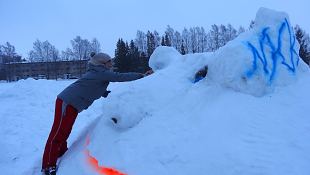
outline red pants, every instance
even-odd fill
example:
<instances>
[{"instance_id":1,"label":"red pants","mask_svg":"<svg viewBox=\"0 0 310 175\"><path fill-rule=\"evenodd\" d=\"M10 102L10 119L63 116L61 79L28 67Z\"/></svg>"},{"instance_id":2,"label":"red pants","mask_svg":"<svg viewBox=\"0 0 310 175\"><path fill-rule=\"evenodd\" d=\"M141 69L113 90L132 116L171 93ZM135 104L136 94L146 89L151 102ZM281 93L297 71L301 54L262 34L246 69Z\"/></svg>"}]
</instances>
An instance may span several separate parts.
<instances>
[{"instance_id":1,"label":"red pants","mask_svg":"<svg viewBox=\"0 0 310 175\"><path fill-rule=\"evenodd\" d=\"M78 114L77 110L72 106L68 104L67 106L61 99L57 98L56 100L55 111L54 122L47 141L46 144L43 156L42 167L42 169L53 166L56 166L57 158L62 156L67 150L67 140L71 132L73 125Z\"/></svg>"}]
</instances>

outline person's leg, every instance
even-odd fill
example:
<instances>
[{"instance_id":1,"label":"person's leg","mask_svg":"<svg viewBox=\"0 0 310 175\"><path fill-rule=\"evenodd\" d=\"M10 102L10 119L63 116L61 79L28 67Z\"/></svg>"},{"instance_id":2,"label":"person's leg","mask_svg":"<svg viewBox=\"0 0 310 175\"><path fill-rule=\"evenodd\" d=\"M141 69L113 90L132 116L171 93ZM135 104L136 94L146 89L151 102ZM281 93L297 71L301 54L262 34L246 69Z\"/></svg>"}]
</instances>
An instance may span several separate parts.
<instances>
[{"instance_id":1,"label":"person's leg","mask_svg":"<svg viewBox=\"0 0 310 175\"><path fill-rule=\"evenodd\" d=\"M62 157L60 156L64 155L64 153L68 150L67 143L68 142L63 142L65 143L61 143L59 150L59 154L58 157Z\"/></svg>"},{"instance_id":2,"label":"person's leg","mask_svg":"<svg viewBox=\"0 0 310 175\"><path fill-rule=\"evenodd\" d=\"M69 105L67 105L65 114L64 115L63 124L65 127L59 131L62 138L61 139L62 141L58 148L59 148L58 155L58 157L61 157L68 149L67 144L67 140L71 132L75 121L78 113L77 112L77 111L73 106Z\"/></svg>"},{"instance_id":3,"label":"person's leg","mask_svg":"<svg viewBox=\"0 0 310 175\"><path fill-rule=\"evenodd\" d=\"M42 170L47 168L49 167L49 163L50 157L52 153L52 144L51 142L54 137L56 133L59 128L62 116L62 105L63 101L62 100L57 98L56 101L55 109L54 120L51 131L50 132L48 139L45 146L42 163Z\"/></svg>"},{"instance_id":4,"label":"person's leg","mask_svg":"<svg viewBox=\"0 0 310 175\"><path fill-rule=\"evenodd\" d=\"M56 102L55 115L54 122L45 147L42 164L42 170L50 167L54 167L56 166L57 158L60 156L61 152L59 151L64 151L63 153L67 150L62 147L64 143L66 143L67 140L69 136L73 125L78 113L77 110L70 105L65 106L63 105L63 101L61 99L57 99ZM65 110L62 109L65 108Z\"/></svg>"}]
</instances>

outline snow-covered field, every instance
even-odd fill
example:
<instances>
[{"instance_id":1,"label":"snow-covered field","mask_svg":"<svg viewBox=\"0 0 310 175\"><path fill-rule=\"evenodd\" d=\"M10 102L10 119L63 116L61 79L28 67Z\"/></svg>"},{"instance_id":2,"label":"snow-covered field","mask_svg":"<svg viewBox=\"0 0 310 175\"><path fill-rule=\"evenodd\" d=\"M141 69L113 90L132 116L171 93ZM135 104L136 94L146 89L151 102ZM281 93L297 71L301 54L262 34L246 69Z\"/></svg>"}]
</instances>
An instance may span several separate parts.
<instances>
[{"instance_id":1,"label":"snow-covered field","mask_svg":"<svg viewBox=\"0 0 310 175\"><path fill-rule=\"evenodd\" d=\"M55 100L58 93L73 81L53 81L28 79L12 83L0 83L0 143L1 147L0 152L0 160L1 174L14 175L28 174L33 174L34 171L40 172L41 159L46 141L53 121ZM69 140L69 145L73 141L77 139L83 129L92 121L97 117L100 105L99 106L96 102L89 110L82 112L76 122Z\"/></svg>"},{"instance_id":2,"label":"snow-covered field","mask_svg":"<svg viewBox=\"0 0 310 175\"><path fill-rule=\"evenodd\" d=\"M149 62L155 73L143 79L126 83L112 83L108 89L112 91L108 98L96 101L90 108L79 115L69 142L70 150L63 156L57 175L84 175L109 174L103 172L105 167L130 175L190 175L194 174L227 175L310 175L310 119L309 115L310 83L310 70L295 53L299 48L291 29L289 19L285 13L260 8L255 21L255 27L214 53L190 54L183 56L172 48L160 47L155 50ZM41 163L40 159L53 117L55 96L72 81L29 80L12 83L0 83L0 125L1 149L0 166L5 174L27 175L32 174L38 175ZM207 78L193 84L193 77L196 71L207 64L209 69ZM115 124L110 121L111 116L117 118L119 122ZM95 160L93 164L88 160Z\"/></svg>"}]
</instances>

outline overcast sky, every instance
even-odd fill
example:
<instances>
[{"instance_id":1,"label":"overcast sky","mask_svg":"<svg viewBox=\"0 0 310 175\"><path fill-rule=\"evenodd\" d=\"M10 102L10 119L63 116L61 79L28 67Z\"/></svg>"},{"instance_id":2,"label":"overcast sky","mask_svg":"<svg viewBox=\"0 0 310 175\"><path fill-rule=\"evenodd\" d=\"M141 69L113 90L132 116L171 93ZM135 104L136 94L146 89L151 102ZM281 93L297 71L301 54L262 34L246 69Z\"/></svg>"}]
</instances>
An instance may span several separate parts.
<instances>
[{"instance_id":1,"label":"overcast sky","mask_svg":"<svg viewBox=\"0 0 310 175\"><path fill-rule=\"evenodd\" d=\"M43 41L47 40L61 51L70 46L70 41L78 35L85 39L91 39L95 37L100 41L103 51L113 56L117 40L121 37L126 40L134 39L136 35L137 30L141 30L145 32L157 30L161 36L168 25L181 32L184 27L202 26L208 31L212 24L232 24L236 29L240 26L248 27L251 20L255 18L256 13L260 6L287 12L293 25L298 24L308 33L310 33L310 0L202 0L100 0L0 0L0 17L1 21L0 32L0 44L4 44L7 40L16 47L16 51L24 57L28 57L28 52L33 48L33 42L37 39Z\"/></svg>"}]
</instances>

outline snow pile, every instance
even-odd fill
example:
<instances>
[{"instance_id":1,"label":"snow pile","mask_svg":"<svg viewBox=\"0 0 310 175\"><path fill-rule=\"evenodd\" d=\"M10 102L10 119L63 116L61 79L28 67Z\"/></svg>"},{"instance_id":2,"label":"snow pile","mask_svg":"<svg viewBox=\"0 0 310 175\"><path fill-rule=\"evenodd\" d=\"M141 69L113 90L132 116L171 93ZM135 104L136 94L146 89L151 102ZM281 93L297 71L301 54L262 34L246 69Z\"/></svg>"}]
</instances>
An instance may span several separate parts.
<instances>
[{"instance_id":1,"label":"snow pile","mask_svg":"<svg viewBox=\"0 0 310 175\"><path fill-rule=\"evenodd\" d=\"M224 86L232 88L236 90L258 96L262 96L273 91L274 87L286 85L296 81L298 75L307 70L307 65L298 57L299 45L295 37L294 31L290 24L288 15L283 12L278 12L264 8L260 8L256 16L255 24L253 29L241 35L236 39L229 43L224 47L219 49L214 55L210 67L209 77Z\"/></svg>"},{"instance_id":2,"label":"snow pile","mask_svg":"<svg viewBox=\"0 0 310 175\"><path fill-rule=\"evenodd\" d=\"M285 13L281 13L262 8L258 12L254 29L242 35L214 53L192 54L182 56L172 48L166 47L158 47L150 59L150 66L156 71L153 75L139 80L127 83L111 84L110 88L112 92L107 99L102 100L102 116L88 132L90 143L85 149L82 145L70 153L65 157L59 170L59 174L71 172L73 166L76 170L75 174L97 174L88 169L83 154L83 150L88 149L91 155L97 159L100 165L111 167L129 175L204 174L222 175L281 174L285 175L294 174L306 175L310 174L309 162L310 158L309 126L310 120L307 114L309 96L310 80L309 71L296 54L298 47ZM193 77L196 71L207 64L209 68L207 77L197 83L193 83ZM111 117L118 118L118 124L111 122Z\"/></svg>"},{"instance_id":3,"label":"snow pile","mask_svg":"<svg viewBox=\"0 0 310 175\"><path fill-rule=\"evenodd\" d=\"M208 75L209 81L220 84L224 87L228 87L238 91L251 94L255 96L262 96L273 91L276 86L282 86L295 82L299 75L307 71L307 65L298 57L299 45L295 37L294 31L290 24L288 15L283 12L278 12L264 8L260 8L256 16L255 24L252 30L248 31L226 45L211 55L209 54L201 55L205 60L194 59L196 63L202 67L208 64L209 71ZM150 65L155 71L169 68L169 65L179 69L181 63L191 68L183 67L186 69L194 68L196 70L200 69L187 58L182 56L172 49L164 48L160 48L155 51L150 60ZM194 73L185 71L188 76Z\"/></svg>"},{"instance_id":4,"label":"snow pile","mask_svg":"<svg viewBox=\"0 0 310 175\"><path fill-rule=\"evenodd\" d=\"M149 64L151 68L155 71L163 69L171 65L175 65L175 62L178 61L180 54L178 51L169 47L162 47L167 49L167 51L163 50L164 49L159 49L157 48L153 53L151 57L153 58L149 60Z\"/></svg>"}]
</instances>

